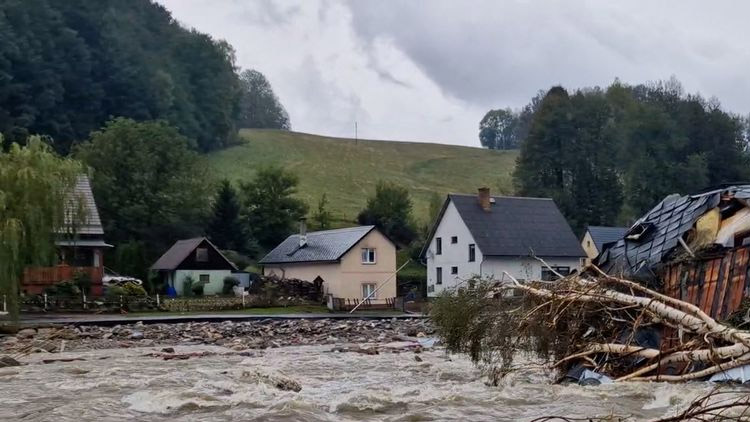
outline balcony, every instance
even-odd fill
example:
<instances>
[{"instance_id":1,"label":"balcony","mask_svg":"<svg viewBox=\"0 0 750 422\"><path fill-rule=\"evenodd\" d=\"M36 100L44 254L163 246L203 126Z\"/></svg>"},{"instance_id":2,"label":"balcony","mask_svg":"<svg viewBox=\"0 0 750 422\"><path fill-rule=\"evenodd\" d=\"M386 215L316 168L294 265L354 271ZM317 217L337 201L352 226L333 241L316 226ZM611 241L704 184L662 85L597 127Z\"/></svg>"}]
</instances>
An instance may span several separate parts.
<instances>
[{"instance_id":1,"label":"balcony","mask_svg":"<svg viewBox=\"0 0 750 422\"><path fill-rule=\"evenodd\" d=\"M42 294L47 287L54 285L62 281L74 279L74 275L80 272L86 273L90 277L92 288L91 295L102 295L102 287L103 269L99 267L71 266L67 265L59 265L52 267L29 267L24 270L23 279L21 290L29 294Z\"/></svg>"}]
</instances>

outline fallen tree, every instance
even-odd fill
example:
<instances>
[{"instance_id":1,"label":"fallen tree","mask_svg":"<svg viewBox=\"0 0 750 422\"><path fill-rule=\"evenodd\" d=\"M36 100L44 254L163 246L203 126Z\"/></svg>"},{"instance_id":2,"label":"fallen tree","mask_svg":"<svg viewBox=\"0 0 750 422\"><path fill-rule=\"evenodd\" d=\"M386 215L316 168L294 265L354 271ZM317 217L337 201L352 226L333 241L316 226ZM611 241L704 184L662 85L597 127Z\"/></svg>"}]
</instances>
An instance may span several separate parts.
<instances>
[{"instance_id":1,"label":"fallen tree","mask_svg":"<svg viewBox=\"0 0 750 422\"><path fill-rule=\"evenodd\" d=\"M473 360L485 367L493 381L514 369L514 360L531 352L546 365L560 371L561 379L572 370L587 369L611 377L615 382L636 381L662 381L675 382L704 379L714 374L750 363L750 333L715 320L693 305L670 297L628 280L608 275L593 267L581 275L562 277L556 282L536 282L522 283L505 273L506 282L477 279L469 280L469 288L460 289L439 298L431 310L432 317L448 350L468 353Z\"/></svg>"}]
</instances>

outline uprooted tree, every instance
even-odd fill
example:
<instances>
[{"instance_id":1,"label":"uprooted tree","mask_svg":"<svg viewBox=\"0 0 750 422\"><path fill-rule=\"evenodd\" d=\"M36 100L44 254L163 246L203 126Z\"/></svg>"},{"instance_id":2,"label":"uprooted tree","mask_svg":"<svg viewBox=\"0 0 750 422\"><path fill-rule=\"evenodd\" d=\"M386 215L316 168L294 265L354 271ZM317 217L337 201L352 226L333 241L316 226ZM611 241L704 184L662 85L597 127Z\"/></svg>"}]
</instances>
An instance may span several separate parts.
<instances>
[{"instance_id":1,"label":"uprooted tree","mask_svg":"<svg viewBox=\"0 0 750 422\"><path fill-rule=\"evenodd\" d=\"M714 374L750 363L750 333L714 320L696 306L667 296L628 280L608 275L593 267L582 274L565 277L555 282L539 282L521 283L506 274L512 282L508 283L480 279L470 280L471 288L461 289L438 298L430 313L449 351L466 352L474 362L483 366L494 381L514 368L514 359L530 352L563 375L576 366L609 375L615 382L632 381L663 381L674 382L704 379ZM673 337L667 342L667 332Z\"/></svg>"}]
</instances>

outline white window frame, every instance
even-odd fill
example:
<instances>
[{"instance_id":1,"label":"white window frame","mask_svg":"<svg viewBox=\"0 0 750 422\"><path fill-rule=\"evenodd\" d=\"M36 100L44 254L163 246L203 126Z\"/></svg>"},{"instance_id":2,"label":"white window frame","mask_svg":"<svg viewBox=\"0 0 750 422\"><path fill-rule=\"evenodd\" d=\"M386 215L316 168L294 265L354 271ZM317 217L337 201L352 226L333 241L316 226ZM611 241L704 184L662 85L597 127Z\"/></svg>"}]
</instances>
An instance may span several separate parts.
<instances>
[{"instance_id":1,"label":"white window frame","mask_svg":"<svg viewBox=\"0 0 750 422\"><path fill-rule=\"evenodd\" d=\"M363 282L361 285L362 295L362 299L368 298L368 295L372 294L372 296L369 296L369 299L375 299L377 298L377 294L376 290L377 288L377 284L373 282Z\"/></svg>"},{"instance_id":2,"label":"white window frame","mask_svg":"<svg viewBox=\"0 0 750 422\"><path fill-rule=\"evenodd\" d=\"M377 257L376 248L361 248L361 256L362 264L369 265L373 265L377 263Z\"/></svg>"}]
</instances>

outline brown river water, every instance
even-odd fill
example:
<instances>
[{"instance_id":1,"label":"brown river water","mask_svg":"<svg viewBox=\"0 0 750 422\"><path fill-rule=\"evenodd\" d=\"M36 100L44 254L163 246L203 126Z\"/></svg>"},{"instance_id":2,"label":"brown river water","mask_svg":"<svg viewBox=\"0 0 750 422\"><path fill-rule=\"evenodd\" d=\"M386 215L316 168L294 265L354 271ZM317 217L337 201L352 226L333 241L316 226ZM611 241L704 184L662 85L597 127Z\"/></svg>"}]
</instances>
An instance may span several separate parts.
<instances>
[{"instance_id":1,"label":"brown river water","mask_svg":"<svg viewBox=\"0 0 750 422\"><path fill-rule=\"evenodd\" d=\"M79 356L87 361L41 363L49 354L37 354L24 358L25 366L0 369L0 420L5 421L329 421L525 421L548 415L583 416L628 415L634 420L647 420L672 414L684 407L695 397L710 390L711 386L704 383L673 385L661 383L629 383L591 387L550 385L546 376L529 372L513 374L496 387L486 386L480 373L464 356L449 356L439 348L428 350L418 355L423 362L416 361L413 353L366 355L358 353L331 353L332 346L298 346L264 350L253 357L234 354L165 361L145 355L160 348L107 349L87 352L55 354L54 358ZM301 392L283 391L248 374L253 372L294 379L302 386ZM178 353L205 350L229 352L221 347L184 346L175 348Z\"/></svg>"}]
</instances>

